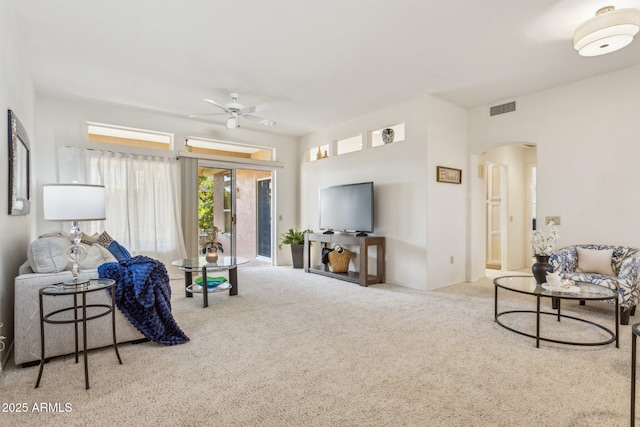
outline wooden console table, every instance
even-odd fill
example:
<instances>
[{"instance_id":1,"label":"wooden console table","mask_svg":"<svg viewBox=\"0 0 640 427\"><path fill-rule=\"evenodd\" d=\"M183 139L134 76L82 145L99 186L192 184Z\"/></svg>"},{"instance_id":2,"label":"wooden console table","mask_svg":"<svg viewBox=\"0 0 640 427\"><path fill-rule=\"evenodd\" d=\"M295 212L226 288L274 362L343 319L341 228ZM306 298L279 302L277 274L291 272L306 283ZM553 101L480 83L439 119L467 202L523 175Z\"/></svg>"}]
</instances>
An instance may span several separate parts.
<instances>
[{"instance_id":1,"label":"wooden console table","mask_svg":"<svg viewBox=\"0 0 640 427\"><path fill-rule=\"evenodd\" d=\"M358 284L365 287L372 284L385 282L385 238L374 236L358 236L346 234L339 234L305 233L304 261L305 272L319 274ZM311 255L310 250L311 242L316 242L321 243L323 247L332 247L336 244L346 247L358 245L358 261L359 272L351 271L344 273L334 273L329 270L328 266L322 264L315 266L311 266ZM375 275L368 274L369 250L369 246L376 246L376 254L377 258Z\"/></svg>"}]
</instances>

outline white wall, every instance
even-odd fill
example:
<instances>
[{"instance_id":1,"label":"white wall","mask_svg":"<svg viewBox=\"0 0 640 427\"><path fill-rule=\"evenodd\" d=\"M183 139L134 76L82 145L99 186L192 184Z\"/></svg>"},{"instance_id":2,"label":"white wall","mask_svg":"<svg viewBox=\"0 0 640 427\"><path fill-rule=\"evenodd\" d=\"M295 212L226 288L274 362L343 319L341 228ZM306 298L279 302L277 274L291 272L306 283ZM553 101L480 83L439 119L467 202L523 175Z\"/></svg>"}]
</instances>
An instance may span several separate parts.
<instances>
[{"instance_id":1,"label":"white wall","mask_svg":"<svg viewBox=\"0 0 640 427\"><path fill-rule=\"evenodd\" d=\"M546 216L561 216L559 247L579 243L619 244L640 247L640 221L637 220L640 204L637 192L640 187L640 169L637 162L640 157L640 121L637 116L640 109L640 65L623 70L576 82L552 89L516 98L517 112L488 118L488 105L471 110L469 116L469 149L471 154L476 155L488 149L505 143L522 142L537 144L537 208L539 222ZM480 205L474 202L470 215L477 218L480 214ZM473 239L478 239L479 224L474 222ZM474 263L480 258L476 252ZM474 251L483 249L475 246Z\"/></svg>"},{"instance_id":2,"label":"white wall","mask_svg":"<svg viewBox=\"0 0 640 427\"><path fill-rule=\"evenodd\" d=\"M467 114L466 110L434 97L428 97L427 170L427 241L428 289L465 281L467 233L466 221L467 211L467 185L471 172L466 168L467 160ZM462 170L462 185L436 182L437 166L451 167Z\"/></svg>"},{"instance_id":3,"label":"white wall","mask_svg":"<svg viewBox=\"0 0 640 427\"><path fill-rule=\"evenodd\" d=\"M3 195L0 199L0 233L2 240L0 247L0 322L4 324L0 331L0 335L7 336L6 344L7 348L0 355L0 370L6 361L13 338L14 290L14 279L18 272L18 268L26 259L27 246L34 236L34 213L27 216L8 216L9 207L8 198L8 162L6 157L8 140L7 133L8 126L7 109L14 111L24 126L30 138L32 155L37 152L38 143L34 130L34 104L35 94L29 66L22 49L12 11L8 0L0 0L0 55L2 59L0 67L0 103L2 110L0 125L2 131L3 159L0 163L0 187ZM32 195L31 201L36 204Z\"/></svg>"},{"instance_id":4,"label":"white wall","mask_svg":"<svg viewBox=\"0 0 640 427\"><path fill-rule=\"evenodd\" d=\"M373 181L375 189L375 234L386 238L386 282L421 289L431 289L464 280L466 217L466 197L464 186L435 184L436 165L464 168L466 160L466 113L457 107L431 97L420 97L306 136L301 138L300 163L300 227L318 230L318 187L368 181ZM368 131L405 122L405 140L382 146L311 162L306 162L305 153L308 148L361 134L365 143ZM451 254L457 261L453 265L448 262Z\"/></svg>"},{"instance_id":5,"label":"white wall","mask_svg":"<svg viewBox=\"0 0 640 427\"><path fill-rule=\"evenodd\" d=\"M297 148L295 139L285 136L263 133L240 128L228 130L224 127L177 117L162 115L134 109L129 109L104 103L86 102L75 100L55 98L42 95L38 97L36 106L38 118L36 133L42 146L35 159L35 198L39 200L42 196L42 184L57 182L57 146L99 147L109 150L122 151L121 147L110 144L96 144L87 140L86 122L89 121L173 133L176 151L184 151L184 142L186 137L197 137L223 140L268 147L276 149L276 161L285 163L286 167L275 171L275 199L276 211L283 219L273 218L276 225L275 236L296 225L297 217ZM38 233L58 229L61 225L43 220L42 208L38 205L35 213ZM278 252L275 244L276 250L275 256L278 264L290 264L290 254L286 249Z\"/></svg>"}]
</instances>

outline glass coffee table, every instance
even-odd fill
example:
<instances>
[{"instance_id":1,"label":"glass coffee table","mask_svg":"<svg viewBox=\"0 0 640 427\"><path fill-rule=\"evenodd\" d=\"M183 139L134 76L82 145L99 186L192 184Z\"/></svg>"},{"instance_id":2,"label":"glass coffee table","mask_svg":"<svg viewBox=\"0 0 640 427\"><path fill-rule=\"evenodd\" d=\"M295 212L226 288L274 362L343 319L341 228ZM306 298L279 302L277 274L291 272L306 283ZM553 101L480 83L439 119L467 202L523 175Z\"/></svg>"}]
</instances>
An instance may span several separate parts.
<instances>
[{"instance_id":1,"label":"glass coffee table","mask_svg":"<svg viewBox=\"0 0 640 427\"><path fill-rule=\"evenodd\" d=\"M549 290L538 284L533 276L502 276L494 279L495 290L494 309L495 321L501 326L513 332L536 339L536 348L541 341L551 342L570 345L589 346L605 345L614 342L619 348L619 310L618 293L611 289L589 283L579 282L574 283L578 289L574 292L563 292ZM575 320L600 329L609 335L609 338L602 341L586 342L564 341L541 336L540 329L540 321L541 315L556 316L559 323L562 318ZM561 300L596 301L604 301L611 300L615 302L614 316L615 320L615 332L601 325L585 319L567 315L561 313ZM536 300L536 310L513 310L498 312L498 289L535 296ZM516 329L501 322L501 316L520 313L536 313L536 331L535 335ZM553 300L555 310L557 304L557 313L541 311L541 298L549 298Z\"/></svg>"},{"instance_id":2,"label":"glass coffee table","mask_svg":"<svg viewBox=\"0 0 640 427\"><path fill-rule=\"evenodd\" d=\"M203 307L208 307L208 294L213 293L220 292L228 289L230 297L238 294L237 266L249 262L247 258L223 255L219 256L217 262L208 262L204 255L197 258L187 258L173 261L172 265L179 267L185 273L185 291L186 297L192 297L194 293L203 293ZM211 272L228 270L229 274L229 281L212 288L207 287L207 274ZM202 273L202 286L193 283L193 273Z\"/></svg>"}]
</instances>

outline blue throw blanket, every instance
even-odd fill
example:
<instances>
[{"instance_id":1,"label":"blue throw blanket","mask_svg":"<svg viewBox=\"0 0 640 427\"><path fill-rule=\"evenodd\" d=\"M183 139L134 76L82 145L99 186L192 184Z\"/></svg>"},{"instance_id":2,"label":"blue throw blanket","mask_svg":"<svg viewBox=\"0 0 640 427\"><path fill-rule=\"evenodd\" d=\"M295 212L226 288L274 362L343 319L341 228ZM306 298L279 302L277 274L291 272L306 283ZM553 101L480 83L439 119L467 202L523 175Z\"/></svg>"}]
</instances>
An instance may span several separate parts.
<instances>
[{"instance_id":1,"label":"blue throw blanket","mask_svg":"<svg viewBox=\"0 0 640 427\"><path fill-rule=\"evenodd\" d=\"M136 256L116 262L102 264L98 269L99 277L112 279L116 281L115 288L115 301L117 306L135 327L146 337L154 342L167 345L181 344L190 340L176 323L171 311L171 291L168 274L164 264L157 260L144 256Z\"/></svg>"}]
</instances>

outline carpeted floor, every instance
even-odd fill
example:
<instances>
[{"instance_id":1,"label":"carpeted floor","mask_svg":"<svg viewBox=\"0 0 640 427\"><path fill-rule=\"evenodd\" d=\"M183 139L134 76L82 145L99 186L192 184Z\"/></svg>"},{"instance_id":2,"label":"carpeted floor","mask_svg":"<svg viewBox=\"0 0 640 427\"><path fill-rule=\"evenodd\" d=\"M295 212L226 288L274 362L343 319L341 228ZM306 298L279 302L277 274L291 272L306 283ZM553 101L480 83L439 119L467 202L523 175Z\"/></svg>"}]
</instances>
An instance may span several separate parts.
<instances>
[{"instance_id":1,"label":"carpeted floor","mask_svg":"<svg viewBox=\"0 0 640 427\"><path fill-rule=\"evenodd\" d=\"M173 282L173 313L191 341L187 344L165 348L151 343L120 346L124 365L118 365L113 349L94 350L89 357L91 389L85 392L82 363L75 365L72 357L59 358L46 365L40 389L33 389L38 369L10 367L0 375L2 402L0 425L41 426L119 425L170 426L624 426L629 424L631 326L621 326L620 346L579 347L545 343L536 349L534 340L503 329L494 322L493 286L490 279L452 286L431 293L384 284L365 288L286 267L259 267L239 270L239 295L233 298L222 292L211 296L209 308L203 309L201 298L185 299L181 281ZM578 322L563 321L560 326L547 315L542 328L550 334L575 339L598 339L598 331ZM565 303L564 313L578 313L613 328L612 306L598 303L582 307ZM515 294L500 293L500 309L534 309L535 299ZM531 328L536 318L526 315L508 319L515 327ZM8 404L25 403L26 413L11 412ZM51 412L33 410L44 404Z\"/></svg>"}]
</instances>

